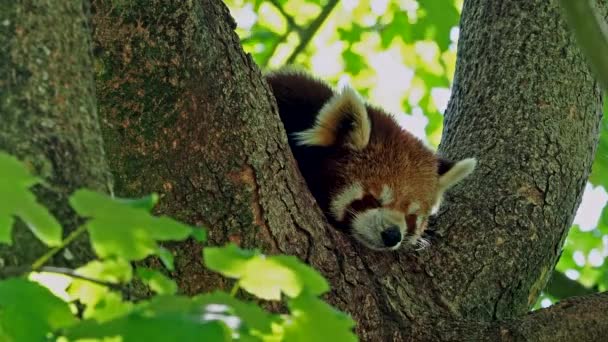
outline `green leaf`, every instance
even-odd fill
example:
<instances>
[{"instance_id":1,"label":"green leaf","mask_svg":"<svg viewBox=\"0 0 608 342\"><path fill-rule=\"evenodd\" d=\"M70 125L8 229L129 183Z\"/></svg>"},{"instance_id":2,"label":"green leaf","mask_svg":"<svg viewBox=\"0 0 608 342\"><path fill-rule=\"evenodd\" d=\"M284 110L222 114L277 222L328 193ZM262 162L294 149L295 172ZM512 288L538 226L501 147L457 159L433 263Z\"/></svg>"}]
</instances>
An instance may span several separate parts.
<instances>
[{"instance_id":1,"label":"green leaf","mask_svg":"<svg viewBox=\"0 0 608 342\"><path fill-rule=\"evenodd\" d=\"M386 25L383 30L380 31L381 43L382 48L385 49L389 47L393 41L397 37L401 38L405 43L410 44L414 42L411 28L412 24L410 23L406 12L399 9L399 7L396 3L390 6L394 12L392 20L388 23Z\"/></svg>"},{"instance_id":2,"label":"green leaf","mask_svg":"<svg viewBox=\"0 0 608 342\"><path fill-rule=\"evenodd\" d=\"M151 215L145 210L133 208L105 195L86 190L78 190L70 197L70 202L74 209L81 215L90 218L87 225L94 250L101 258L117 256L130 260L139 260L151 254L158 252L159 247L155 241L184 240L193 232L192 228L167 217L156 217Z\"/></svg>"},{"instance_id":3,"label":"green leaf","mask_svg":"<svg viewBox=\"0 0 608 342\"><path fill-rule=\"evenodd\" d=\"M353 52L349 49L345 49L342 54L343 59L345 64L345 71L351 74L358 74L362 70L367 69L367 62L362 56L358 54Z\"/></svg>"},{"instance_id":4,"label":"green leaf","mask_svg":"<svg viewBox=\"0 0 608 342\"><path fill-rule=\"evenodd\" d=\"M279 321L278 317L268 314L254 304L242 302L224 293L216 292L189 298L182 296L157 296L148 301L141 302L126 315L107 322L85 321L67 330L66 335L69 339L98 338L120 336L122 341L229 341L231 334L228 328L239 334L239 340L246 341L260 340L252 336L252 331L257 336L271 332L271 323Z\"/></svg>"},{"instance_id":5,"label":"green leaf","mask_svg":"<svg viewBox=\"0 0 608 342\"><path fill-rule=\"evenodd\" d=\"M362 26L355 23L351 23L351 28L347 29L339 27L337 30L341 41L345 41L351 44L356 43L360 41L363 33L365 33L368 29Z\"/></svg>"},{"instance_id":6,"label":"green leaf","mask_svg":"<svg viewBox=\"0 0 608 342\"><path fill-rule=\"evenodd\" d=\"M421 15L417 22L411 25L415 40L422 40L426 39L433 40L437 43L442 51L447 50L451 41L450 38L450 31L453 27L458 25L459 17L459 13L452 2L444 2L433 0L419 0L420 9Z\"/></svg>"},{"instance_id":7,"label":"green leaf","mask_svg":"<svg viewBox=\"0 0 608 342\"><path fill-rule=\"evenodd\" d=\"M568 270L569 269L576 269L577 267L576 263L574 261L573 256L573 252L571 248L564 248L561 254L557 266L556 264L556 269L559 271L564 272Z\"/></svg>"},{"instance_id":8,"label":"green leaf","mask_svg":"<svg viewBox=\"0 0 608 342\"><path fill-rule=\"evenodd\" d=\"M602 211L598 224L598 230L603 234L608 234L608 205L605 205Z\"/></svg>"},{"instance_id":9,"label":"green leaf","mask_svg":"<svg viewBox=\"0 0 608 342\"><path fill-rule=\"evenodd\" d=\"M254 251L243 250L230 243L227 247L219 248L205 248L204 253L205 266L213 270L219 272L228 277L239 279L240 287L262 299L273 300L280 300L282 292L291 297L295 297L305 290L315 295L319 295L329 290L329 286L327 282L317 271L301 262L293 256L265 256Z\"/></svg>"},{"instance_id":10,"label":"green leaf","mask_svg":"<svg viewBox=\"0 0 608 342\"><path fill-rule=\"evenodd\" d=\"M112 316L112 312L97 312L98 310L107 309L103 307L111 304L115 306L119 305L113 297L115 294L109 287L87 280L74 278L67 290L71 298L79 301L86 306L83 316L86 318L95 317L105 317ZM109 282L114 284L127 283L131 281L132 277L132 268L129 262L123 259L109 259L102 261L92 261L74 271L78 274L99 281Z\"/></svg>"},{"instance_id":11,"label":"green leaf","mask_svg":"<svg viewBox=\"0 0 608 342\"><path fill-rule=\"evenodd\" d=\"M62 227L53 216L49 213L47 209L38 203L35 196L30 192L29 187L41 181L37 178L32 176L28 170L15 158L7 154L0 152L0 198L9 199L2 202L0 206L0 243L12 244L11 232L14 221L12 216L19 216L26 224L35 236L48 246L56 246L61 243L62 233Z\"/></svg>"},{"instance_id":12,"label":"green leaf","mask_svg":"<svg viewBox=\"0 0 608 342\"><path fill-rule=\"evenodd\" d=\"M194 227L192 230L191 235L196 241L201 242L205 242L207 238L206 230L203 228L198 227Z\"/></svg>"},{"instance_id":13,"label":"green leaf","mask_svg":"<svg viewBox=\"0 0 608 342\"><path fill-rule=\"evenodd\" d=\"M155 193L146 196L141 198L132 199L124 198L114 198L118 203L122 203L136 209L143 209L149 212L153 209L158 202L159 196Z\"/></svg>"},{"instance_id":14,"label":"green leaf","mask_svg":"<svg viewBox=\"0 0 608 342\"><path fill-rule=\"evenodd\" d=\"M229 244L225 247L208 247L203 250L204 260L205 266L214 271L219 272L228 277L233 278L240 278L247 270L248 262L255 257L261 254L257 251L239 249L235 244Z\"/></svg>"},{"instance_id":15,"label":"green leaf","mask_svg":"<svg viewBox=\"0 0 608 342\"><path fill-rule=\"evenodd\" d=\"M122 342L139 342L143 341L150 342L181 341L186 342L193 341L231 341L230 331L220 322L216 321L210 322L201 320L201 316L191 315L169 314L157 314L147 311L133 312L125 317L102 323L94 321L85 321L67 330L65 336L71 340L95 338L99 339L120 336Z\"/></svg>"},{"instance_id":16,"label":"green leaf","mask_svg":"<svg viewBox=\"0 0 608 342\"><path fill-rule=\"evenodd\" d=\"M174 257L171 251L168 250L162 247L160 247L156 253L159 257L164 265L168 270L173 271L174 269Z\"/></svg>"},{"instance_id":17,"label":"green leaf","mask_svg":"<svg viewBox=\"0 0 608 342\"><path fill-rule=\"evenodd\" d=\"M608 107L608 101L605 101L604 118L601 126L599 144L596 153L592 169L592 172L589 179L592 184L596 186L601 185L608 190L608 118L608 110L605 108Z\"/></svg>"},{"instance_id":18,"label":"green leaf","mask_svg":"<svg viewBox=\"0 0 608 342\"><path fill-rule=\"evenodd\" d=\"M297 286L291 293L287 292L285 293L293 297L299 296L302 290L305 290L314 295L320 295L330 290L329 284L321 274L313 268L305 264L294 256L278 255L267 258L272 261L293 272L301 286Z\"/></svg>"},{"instance_id":19,"label":"green leaf","mask_svg":"<svg viewBox=\"0 0 608 342\"><path fill-rule=\"evenodd\" d=\"M58 329L73 325L76 321L67 304L54 295L46 288L34 282L17 278L0 281L0 341L44 341L47 334Z\"/></svg>"},{"instance_id":20,"label":"green leaf","mask_svg":"<svg viewBox=\"0 0 608 342\"><path fill-rule=\"evenodd\" d=\"M98 280L101 280L114 283L127 283L131 281L132 277L132 266L127 260L119 258L115 258L111 259L107 259L102 261L96 260L90 262L83 266L75 270L76 273Z\"/></svg>"},{"instance_id":21,"label":"green leaf","mask_svg":"<svg viewBox=\"0 0 608 342\"><path fill-rule=\"evenodd\" d=\"M226 314L230 314L240 318L246 325L244 328L251 329L262 333L267 334L272 332L271 326L272 322L278 321L278 317L272 315L266 312L256 305L255 304L243 302L223 292L216 291L212 293L197 296L193 299L195 303L204 307L208 310L212 309L216 312L220 312ZM215 307L211 307L210 305L215 305Z\"/></svg>"},{"instance_id":22,"label":"green leaf","mask_svg":"<svg viewBox=\"0 0 608 342\"><path fill-rule=\"evenodd\" d=\"M598 281L598 292L603 292L607 290L608 290L608 262L605 261L601 269L602 269L602 274L599 280Z\"/></svg>"},{"instance_id":23,"label":"green leaf","mask_svg":"<svg viewBox=\"0 0 608 342\"><path fill-rule=\"evenodd\" d=\"M173 315L183 317L197 317L197 319L208 322L219 321L224 323L234 331L237 331L241 338L248 336L252 333L258 336L262 334L267 335L272 332L271 323L280 321L279 317L270 314L261 309L255 304L241 301L225 293L217 291L213 293L200 295L190 298L182 296L157 296L139 308L153 315Z\"/></svg>"},{"instance_id":24,"label":"green leaf","mask_svg":"<svg viewBox=\"0 0 608 342\"><path fill-rule=\"evenodd\" d=\"M11 216L3 216L0 216L0 243L12 244L12 241L11 232L14 222L14 218ZM0 210L2 210L1 207Z\"/></svg>"},{"instance_id":25,"label":"green leaf","mask_svg":"<svg viewBox=\"0 0 608 342\"><path fill-rule=\"evenodd\" d=\"M352 330L356 323L347 315L335 309L315 296L305 293L288 301L289 308L293 318L284 322L284 341L289 342L322 341L358 341L357 337Z\"/></svg>"},{"instance_id":26,"label":"green leaf","mask_svg":"<svg viewBox=\"0 0 608 342\"><path fill-rule=\"evenodd\" d=\"M167 294L171 295L176 293L178 288L176 282L166 276L159 271L148 268L140 267L142 268L137 268L137 274L140 279L145 283L156 293L163 295Z\"/></svg>"},{"instance_id":27,"label":"green leaf","mask_svg":"<svg viewBox=\"0 0 608 342\"><path fill-rule=\"evenodd\" d=\"M601 235L594 231L586 232L581 231L578 226L573 226L570 230L567 237L567 241L566 248L571 248L582 251L585 255L589 253L594 248L602 249L602 244Z\"/></svg>"},{"instance_id":28,"label":"green leaf","mask_svg":"<svg viewBox=\"0 0 608 342\"><path fill-rule=\"evenodd\" d=\"M121 294L114 292L107 292L100 300L93 305L87 306L83 314L83 318L88 319L94 319L99 323L105 322L125 316L133 310L134 304L128 301L123 301Z\"/></svg>"}]
</instances>

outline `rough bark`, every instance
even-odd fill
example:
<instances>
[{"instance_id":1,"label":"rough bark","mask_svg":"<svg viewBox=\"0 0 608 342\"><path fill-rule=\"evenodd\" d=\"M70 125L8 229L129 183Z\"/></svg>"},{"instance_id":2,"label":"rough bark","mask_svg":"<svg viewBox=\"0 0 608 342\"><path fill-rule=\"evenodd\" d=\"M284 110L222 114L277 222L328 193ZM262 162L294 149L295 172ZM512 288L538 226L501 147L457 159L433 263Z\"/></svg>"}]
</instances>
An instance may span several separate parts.
<instances>
[{"instance_id":1,"label":"rough bark","mask_svg":"<svg viewBox=\"0 0 608 342\"><path fill-rule=\"evenodd\" d=\"M601 90L590 73L584 59L564 21L557 1L471 1L464 2L459 42L458 59L452 98L448 107L441 147L447 156L475 155L480 161L477 171L467 185L453 192L448 211L439 220L441 227L446 228L444 242L435 249L427 262L433 263L433 274L446 285L441 290L444 297L460 314L468 318L485 319L507 318L525 313L537 299L557 261L566 233L572 222L588 177L597 145L602 108ZM467 268L470 272L452 272Z\"/></svg>"},{"instance_id":2,"label":"rough bark","mask_svg":"<svg viewBox=\"0 0 608 342\"><path fill-rule=\"evenodd\" d=\"M608 294L603 293L580 297L572 297L547 309L535 311L518 319L498 321L478 321L435 317L430 320L417 322L412 334L402 339L412 341L486 341L490 342L503 341L569 342L574 341L603 341L608 330L608 320L606 320L606 313L608 309Z\"/></svg>"},{"instance_id":3,"label":"rough bark","mask_svg":"<svg viewBox=\"0 0 608 342\"><path fill-rule=\"evenodd\" d=\"M333 286L327 300L354 316L361 340L444 340L493 339L520 340L539 332L533 328L543 317L575 319L567 310L550 317L560 307L515 320L509 320L525 313L541 291L554 265L587 178L597 138L601 104L600 94L564 24L554 1L465 1L453 98L448 111L442 150L449 157L477 156L480 168L468 182L451 193L437 224L439 238L430 249L419 253L380 253L369 251L326 226L295 167L269 91L252 59L244 54L233 31L235 25L223 3L213 0L173 3L168 1L136 2L126 5L94 0L95 49L98 53L97 84L102 125L111 167L117 180L117 194L131 196L155 191L162 194L160 212L210 229L211 245L232 241L247 247L258 246L265 252L295 254L322 272ZM176 276L183 292L190 294L228 285L202 268L200 246L191 242L173 246L177 254ZM580 308L606 308L604 296L580 304ZM590 314L571 324L580 327L597 317ZM597 332L606 331L605 322L594 326Z\"/></svg>"},{"instance_id":4,"label":"rough bark","mask_svg":"<svg viewBox=\"0 0 608 342\"><path fill-rule=\"evenodd\" d=\"M109 193L111 187L110 176L104 157L96 110L88 25L81 1L0 1L0 8L0 108L0 150L15 155L50 186L35 186L39 200L48 207L64 226L66 233L75 228L80 222L67 203L67 196L76 188L85 187ZM0 246L0 266L22 266L30 263L47 249L18 220L13 233L13 247ZM74 243L67 252L52 259L55 265L77 266L92 255L85 238L82 243Z\"/></svg>"},{"instance_id":5,"label":"rough bark","mask_svg":"<svg viewBox=\"0 0 608 342\"><path fill-rule=\"evenodd\" d=\"M242 52L238 38L233 31L235 24L222 2L182 2L157 1L125 7L117 7L105 1L93 1L94 38L99 64L97 79L99 106L109 163L116 180L116 194L126 196L134 196L154 191L161 193L160 212L186 222L207 227L210 232L210 244L219 245L229 240L248 247L256 246L269 253L283 252L322 261L335 268L335 263L328 260L322 246L313 247L312 242L325 240L321 217L314 207L303 182L295 176L297 172L270 93L253 61ZM220 277L204 270L201 263L201 246L193 241L176 246L176 276L182 291L191 294L225 285ZM315 238L310 234L304 227L316 227Z\"/></svg>"}]
</instances>

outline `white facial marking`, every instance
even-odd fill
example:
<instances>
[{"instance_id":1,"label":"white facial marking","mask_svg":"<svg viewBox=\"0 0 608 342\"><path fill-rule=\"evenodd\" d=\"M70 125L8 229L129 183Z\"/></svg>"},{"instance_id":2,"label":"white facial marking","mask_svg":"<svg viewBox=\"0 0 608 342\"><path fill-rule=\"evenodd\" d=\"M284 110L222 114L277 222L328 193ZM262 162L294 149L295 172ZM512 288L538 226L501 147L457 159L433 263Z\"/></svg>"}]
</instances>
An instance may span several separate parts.
<instances>
[{"instance_id":1,"label":"white facial marking","mask_svg":"<svg viewBox=\"0 0 608 342\"><path fill-rule=\"evenodd\" d=\"M362 199L364 194L362 185L358 181L344 188L335 196L333 198L330 205L330 210L332 214L338 221L342 221L346 215L346 211L348 207L353 201L357 200Z\"/></svg>"},{"instance_id":2,"label":"white facial marking","mask_svg":"<svg viewBox=\"0 0 608 342\"><path fill-rule=\"evenodd\" d=\"M408 214L414 214L418 211L420 210L420 204L417 202L412 202L408 208Z\"/></svg>"},{"instance_id":3,"label":"white facial marking","mask_svg":"<svg viewBox=\"0 0 608 342\"><path fill-rule=\"evenodd\" d=\"M417 218L416 222L416 226L417 228L421 227L422 223L424 219L424 216L422 215L418 215Z\"/></svg>"},{"instance_id":4,"label":"white facial marking","mask_svg":"<svg viewBox=\"0 0 608 342\"><path fill-rule=\"evenodd\" d=\"M394 199L393 196L393 192L388 185L383 185L382 191L379 199L382 205L385 206L392 203Z\"/></svg>"},{"instance_id":5,"label":"white facial marking","mask_svg":"<svg viewBox=\"0 0 608 342\"><path fill-rule=\"evenodd\" d=\"M402 237L405 235L406 227L405 221L402 213L388 209L382 208L375 208L373 209L369 209L356 215L352 223L352 233L357 240L370 249L379 250L393 250L398 249L401 244L401 242L396 245L389 248L385 246L381 236L382 232L389 227L398 226L401 233Z\"/></svg>"}]
</instances>

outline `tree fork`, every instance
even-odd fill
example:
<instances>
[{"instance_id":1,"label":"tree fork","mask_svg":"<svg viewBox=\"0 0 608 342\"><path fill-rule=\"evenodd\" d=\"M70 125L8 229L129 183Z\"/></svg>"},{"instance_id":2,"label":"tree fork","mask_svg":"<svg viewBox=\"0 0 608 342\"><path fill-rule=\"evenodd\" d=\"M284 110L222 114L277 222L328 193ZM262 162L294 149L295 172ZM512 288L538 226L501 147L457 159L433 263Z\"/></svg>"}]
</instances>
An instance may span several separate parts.
<instances>
[{"instance_id":1,"label":"tree fork","mask_svg":"<svg viewBox=\"0 0 608 342\"><path fill-rule=\"evenodd\" d=\"M110 166L115 176L118 195L134 196L156 191L163 197L158 211L184 221L209 228L211 245L232 241L246 247L258 246L266 253L285 253L299 256L322 272L333 286L327 301L350 313L358 323L357 332L362 340L423 340L431 335L439 339L469 339L472 329L480 328L474 336L494 337L516 317L524 314L536 299L554 265L587 178L597 139L601 96L559 14L555 1L464 1L456 79L447 117L441 151L448 157L476 156L481 166L474 176L450 195L436 226L440 237L431 248L419 253L379 253L368 250L327 226L298 173L277 114L275 102L252 59L243 52L233 31L235 26L223 2L215 0L172 3L167 1L111 7L106 1L93 1L94 42L97 55L97 84L102 125ZM190 294L231 285L202 268L200 247L194 242L171 246L177 255L175 276L184 292ZM515 340L527 335L504 335ZM534 314L540 317L556 308Z\"/></svg>"}]
</instances>

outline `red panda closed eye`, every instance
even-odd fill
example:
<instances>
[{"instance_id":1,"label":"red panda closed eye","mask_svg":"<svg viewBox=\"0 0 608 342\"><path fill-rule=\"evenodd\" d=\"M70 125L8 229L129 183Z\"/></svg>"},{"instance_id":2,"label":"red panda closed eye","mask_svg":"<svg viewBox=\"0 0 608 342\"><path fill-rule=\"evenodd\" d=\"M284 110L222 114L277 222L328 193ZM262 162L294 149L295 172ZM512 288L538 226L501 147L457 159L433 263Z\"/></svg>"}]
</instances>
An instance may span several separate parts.
<instances>
[{"instance_id":1,"label":"red panda closed eye","mask_svg":"<svg viewBox=\"0 0 608 342\"><path fill-rule=\"evenodd\" d=\"M403 243L415 247L425 246L426 242L421 236L425 229L428 217L438 205L444 192L470 174L475 168L476 160L472 158L454 162L440 158L409 132L402 129L391 116L379 108L366 104L354 90L347 87L337 93L326 83L299 71L278 71L265 76L276 98L281 119L288 135L289 144L301 172L310 190L330 223L335 227L349 233L365 246L377 250L395 250Z\"/></svg>"}]
</instances>

